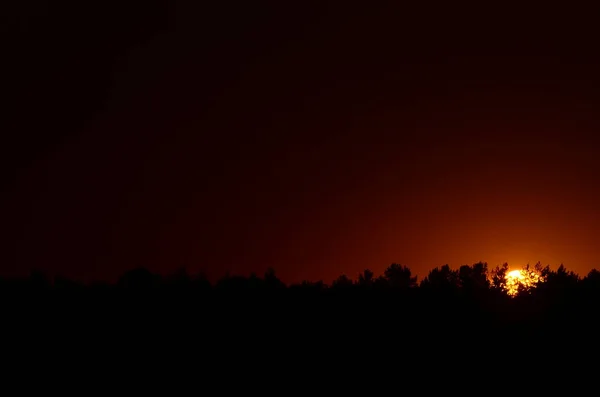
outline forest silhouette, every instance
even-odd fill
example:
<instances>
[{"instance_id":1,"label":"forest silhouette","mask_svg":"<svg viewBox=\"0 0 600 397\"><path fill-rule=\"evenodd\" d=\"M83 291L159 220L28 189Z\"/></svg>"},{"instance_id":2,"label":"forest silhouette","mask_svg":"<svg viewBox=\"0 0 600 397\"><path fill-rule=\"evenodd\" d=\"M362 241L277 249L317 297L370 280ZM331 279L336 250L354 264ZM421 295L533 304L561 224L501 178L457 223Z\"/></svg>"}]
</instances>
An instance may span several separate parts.
<instances>
[{"instance_id":1,"label":"forest silhouette","mask_svg":"<svg viewBox=\"0 0 600 397\"><path fill-rule=\"evenodd\" d=\"M31 357L52 357L68 361L75 366L109 364L114 369L147 371L176 372L197 368L192 378L218 382L212 375L257 377L269 373L281 382L288 378L291 385L317 381L317 373L330 378L333 372L355 373L402 370L402 380L441 368L447 376L467 369L473 373L550 363L579 362L585 357L594 357L599 328L597 319L600 305L600 271L593 270L583 278L561 266L556 271L538 264L521 270L536 275L536 283L523 283L512 296L507 290L507 265L490 268L485 262L454 269L447 265L432 269L421 281L406 266L391 264L380 276L367 269L354 278L342 275L329 285L321 281L307 281L288 285L280 280L272 268L262 276L226 275L212 283L202 275L192 275L182 269L167 275L156 274L143 267L127 271L115 282L80 283L63 277L49 277L42 272L32 272L29 277L0 279L0 298L6 354L23 361Z\"/></svg>"},{"instance_id":2,"label":"forest silhouette","mask_svg":"<svg viewBox=\"0 0 600 397\"><path fill-rule=\"evenodd\" d=\"M40 272L32 272L28 278L0 278L0 293L5 312L24 315L28 318L46 318L60 325L78 318L86 318L92 322L129 324L133 326L144 324L178 324L218 336L231 332L244 335L259 334L272 326L303 330L307 333L346 334L359 332L364 335L384 329L409 337L420 338L442 331L448 335L481 334L487 337L500 331L503 335L519 337L525 333L541 336L551 333L581 337L596 331L596 317L600 303L600 272L594 269L583 278L562 266L555 270L537 264L522 270L536 275L536 283L522 283L512 296L507 290L507 264L489 269L486 262L453 269L447 265L434 268L420 282L407 266L392 263L380 276L366 269L354 279L342 274L329 285L321 281L309 281L288 285L280 280L272 268L262 276L226 275L212 284L204 275L190 275L183 268L165 277L143 268L128 270L114 283L103 282L81 283L62 277L51 278Z\"/></svg>"}]
</instances>

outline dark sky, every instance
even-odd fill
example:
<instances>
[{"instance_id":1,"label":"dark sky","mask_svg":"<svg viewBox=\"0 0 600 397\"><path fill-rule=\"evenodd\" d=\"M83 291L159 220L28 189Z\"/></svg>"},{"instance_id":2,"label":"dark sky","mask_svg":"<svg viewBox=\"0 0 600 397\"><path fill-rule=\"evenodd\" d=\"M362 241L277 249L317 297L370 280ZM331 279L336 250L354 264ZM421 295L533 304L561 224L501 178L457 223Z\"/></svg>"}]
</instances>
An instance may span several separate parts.
<instances>
[{"instance_id":1,"label":"dark sky","mask_svg":"<svg viewBox=\"0 0 600 397\"><path fill-rule=\"evenodd\" d=\"M106 1L21 1L3 11L3 105L1 158L2 274L24 273L34 268L84 279L112 278L130 267L143 266L164 273L182 266L214 276L275 268L284 281L332 279L343 272L354 278L365 267L378 273L394 261L408 266L422 278L433 266L471 264L483 259L494 266L507 261L514 267L538 261L555 266L561 263L584 275L600 260L600 136L600 57L595 39L598 10L551 8L548 4L522 5L444 2L407 6L403 3L279 1L226 2L164 1Z\"/></svg>"}]
</instances>

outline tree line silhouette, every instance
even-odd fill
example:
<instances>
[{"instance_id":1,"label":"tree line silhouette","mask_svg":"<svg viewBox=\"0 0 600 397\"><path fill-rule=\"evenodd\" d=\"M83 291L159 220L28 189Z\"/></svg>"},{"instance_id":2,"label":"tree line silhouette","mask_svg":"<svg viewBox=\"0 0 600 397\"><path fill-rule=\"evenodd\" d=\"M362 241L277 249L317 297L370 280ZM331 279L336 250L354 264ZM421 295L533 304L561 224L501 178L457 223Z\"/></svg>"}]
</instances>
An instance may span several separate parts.
<instances>
[{"instance_id":1,"label":"tree line silhouette","mask_svg":"<svg viewBox=\"0 0 600 397\"><path fill-rule=\"evenodd\" d=\"M434 268L420 281L412 273L409 267L394 263L387 267L381 275L377 276L367 268L354 279L342 274L330 284L320 281L304 281L287 285L278 278L274 269L270 267L261 278L254 272L247 276L226 274L212 284L203 273L191 276L184 267L166 276L154 273L143 267L135 268L124 272L115 283L101 281L83 283L61 276L52 278L40 271L32 271L28 277L0 278L0 293L51 293L55 294L95 292L106 293L137 294L166 292L176 294L197 292L203 294L259 295L263 293L286 293L305 292L309 297L318 294L337 296L341 294L363 291L376 294L380 292L402 294L458 296L484 298L492 296L497 299L507 300L507 276L509 267L507 263L490 269L487 263L479 262L472 265L462 265L457 270L445 265ZM529 284L521 281L513 299L545 299L550 297L583 296L591 298L600 292L600 271L593 269L583 278L561 264L555 271L539 262L533 266L527 265L519 270L524 278L536 281Z\"/></svg>"},{"instance_id":2,"label":"tree line silhouette","mask_svg":"<svg viewBox=\"0 0 600 397\"><path fill-rule=\"evenodd\" d=\"M595 341L600 330L597 319L600 306L600 272L592 270L583 278L561 265L556 271L538 264L523 268L521 273L535 275L536 283L522 283L513 295L507 293L507 264L490 269L485 262L452 269L449 265L433 268L420 282L407 266L392 263L380 276L366 269L354 279L342 274L330 284L317 280L286 285L271 268L261 277L254 274L247 276L227 275L212 283L202 275L191 275L182 269L164 277L141 267L127 271L114 283L103 282L81 283L62 277L52 279L41 272L34 272L27 278L0 278L0 303L5 335L12 333L16 338L31 334L30 341L45 337L51 345L60 339L69 344L85 335L95 346L108 339L139 345L142 350L158 348L158 341L168 341L169 350L188 351L192 346L205 357L237 357L250 349L253 355L276 355L285 348L288 355L322 354L323 349L337 352L339 358L349 354L349 346L353 346L352 354L374 355L389 351L401 356L457 357L468 353L473 360L485 360L491 350L500 355L507 349L536 349L538 345L557 354L583 353L581 349L573 349L572 341Z\"/></svg>"},{"instance_id":3,"label":"tree line silhouette","mask_svg":"<svg viewBox=\"0 0 600 397\"><path fill-rule=\"evenodd\" d=\"M473 265L464 265L455 270L447 265L434 268L419 282L408 267L394 263L377 276L367 268L354 279L342 274L329 285L321 281L309 281L288 285L278 278L274 269L268 269L262 277L256 275L244 276L227 274L212 284L203 274L192 276L184 268L164 277L145 268L138 268L127 271L114 283L103 282L81 283L62 277L52 279L41 272L32 272L28 278L0 278L0 291L4 302L34 303L55 302L66 305L95 300L106 304L136 301L140 306L161 302L165 305L175 304L184 306L195 305L208 309L222 306L229 310L274 305L288 305L295 307L336 303L338 309L373 304L373 310L385 307L387 311L390 305L425 312L443 307L457 311L477 308L480 313L491 313L496 316L526 312L531 314L552 313L567 308L572 311L595 310L600 302L600 272L594 269L583 278L561 265L556 271L538 264L521 268L521 273L535 282L518 284L511 297L507 290L508 264L489 269L488 263L480 262Z\"/></svg>"}]
</instances>

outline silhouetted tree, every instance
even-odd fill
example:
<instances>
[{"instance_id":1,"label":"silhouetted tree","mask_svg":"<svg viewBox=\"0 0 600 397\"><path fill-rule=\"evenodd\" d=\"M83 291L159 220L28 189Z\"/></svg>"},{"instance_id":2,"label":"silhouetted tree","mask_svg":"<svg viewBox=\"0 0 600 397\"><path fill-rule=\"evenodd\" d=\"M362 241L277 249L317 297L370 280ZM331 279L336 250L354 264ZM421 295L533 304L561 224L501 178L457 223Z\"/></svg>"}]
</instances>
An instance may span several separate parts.
<instances>
[{"instance_id":1,"label":"silhouetted tree","mask_svg":"<svg viewBox=\"0 0 600 397\"><path fill-rule=\"evenodd\" d=\"M374 274L371 270L367 269L365 269L360 275L359 273L358 281L358 285L363 287L372 286L374 282Z\"/></svg>"},{"instance_id":2,"label":"silhouetted tree","mask_svg":"<svg viewBox=\"0 0 600 397\"><path fill-rule=\"evenodd\" d=\"M549 266L542 269L541 273L543 278L543 282L539 282L535 291L537 295L545 295L544 299L549 299L551 295L556 298L558 295L562 295L568 293L572 293L577 287L580 280L578 275L571 271L569 271L561 264L556 271L550 270Z\"/></svg>"},{"instance_id":3,"label":"silhouetted tree","mask_svg":"<svg viewBox=\"0 0 600 397\"><path fill-rule=\"evenodd\" d=\"M411 270L407 267L394 263L384 270L383 276L389 286L393 288L406 289L415 287L417 284L417 278L415 275L413 278Z\"/></svg>"},{"instance_id":4,"label":"silhouetted tree","mask_svg":"<svg viewBox=\"0 0 600 397\"><path fill-rule=\"evenodd\" d=\"M442 292L449 292L457 289L460 285L458 271L451 269L449 265L446 265L432 269L429 273L427 277L422 280L421 287L429 289L433 289Z\"/></svg>"},{"instance_id":5,"label":"silhouetted tree","mask_svg":"<svg viewBox=\"0 0 600 397\"><path fill-rule=\"evenodd\" d=\"M596 269L592 269L582 281L583 281L583 283L591 287L595 287L600 289L600 272Z\"/></svg>"},{"instance_id":6,"label":"silhouetted tree","mask_svg":"<svg viewBox=\"0 0 600 397\"><path fill-rule=\"evenodd\" d=\"M490 285L488 274L487 262L478 262L472 266L464 265L459 268L459 274L458 274L461 287L466 290L473 292L474 291L481 291L489 289Z\"/></svg>"},{"instance_id":7,"label":"silhouetted tree","mask_svg":"<svg viewBox=\"0 0 600 397\"><path fill-rule=\"evenodd\" d=\"M508 271L508 263L505 263L500 266L496 266L496 268L491 271L491 285L495 290L501 291L505 289L506 285L506 278Z\"/></svg>"},{"instance_id":8,"label":"silhouetted tree","mask_svg":"<svg viewBox=\"0 0 600 397\"><path fill-rule=\"evenodd\" d=\"M517 296L521 296L530 295L533 291L541 283L545 281L547 268L545 268L539 261L532 267L529 263L520 270L523 279L518 280L517 291Z\"/></svg>"},{"instance_id":9,"label":"silhouetted tree","mask_svg":"<svg viewBox=\"0 0 600 397\"><path fill-rule=\"evenodd\" d=\"M551 285L555 285L560 288L572 288L576 286L579 281L579 276L575 273L566 269L562 263L555 272L548 273L545 278L545 282Z\"/></svg>"},{"instance_id":10,"label":"silhouetted tree","mask_svg":"<svg viewBox=\"0 0 600 397\"><path fill-rule=\"evenodd\" d=\"M341 289L339 288L344 288L346 289L353 286L354 285L353 281L344 274L341 274L337 279L333 281L332 286L332 288L336 288Z\"/></svg>"},{"instance_id":11,"label":"silhouetted tree","mask_svg":"<svg viewBox=\"0 0 600 397\"><path fill-rule=\"evenodd\" d=\"M267 288L276 289L281 289L286 287L284 283L277 277L274 269L272 268L268 268L265 273L264 277L264 281Z\"/></svg>"},{"instance_id":12,"label":"silhouetted tree","mask_svg":"<svg viewBox=\"0 0 600 397\"><path fill-rule=\"evenodd\" d=\"M597 269L593 269L582 279L580 284L582 287L582 291L587 299L600 300L600 273Z\"/></svg>"}]
</instances>

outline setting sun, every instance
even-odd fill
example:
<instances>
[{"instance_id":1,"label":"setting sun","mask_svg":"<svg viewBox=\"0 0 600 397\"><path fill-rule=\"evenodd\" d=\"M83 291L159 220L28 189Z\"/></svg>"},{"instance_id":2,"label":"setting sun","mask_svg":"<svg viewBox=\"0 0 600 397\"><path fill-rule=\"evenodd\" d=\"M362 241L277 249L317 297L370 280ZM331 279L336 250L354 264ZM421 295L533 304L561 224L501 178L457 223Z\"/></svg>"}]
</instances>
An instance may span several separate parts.
<instances>
[{"instance_id":1,"label":"setting sun","mask_svg":"<svg viewBox=\"0 0 600 397\"><path fill-rule=\"evenodd\" d=\"M537 283L541 280L539 275L536 272L524 270L512 270L506 274L506 280L505 289L509 295L514 296L518 293L520 288L523 289L527 289L535 287Z\"/></svg>"},{"instance_id":2,"label":"setting sun","mask_svg":"<svg viewBox=\"0 0 600 397\"><path fill-rule=\"evenodd\" d=\"M507 279L523 279L526 277L522 274L524 273L520 270L514 270L507 273Z\"/></svg>"},{"instance_id":3,"label":"setting sun","mask_svg":"<svg viewBox=\"0 0 600 397\"><path fill-rule=\"evenodd\" d=\"M517 294L522 281L525 277L521 270L514 270L506 273L506 290L509 295L513 296Z\"/></svg>"}]
</instances>

